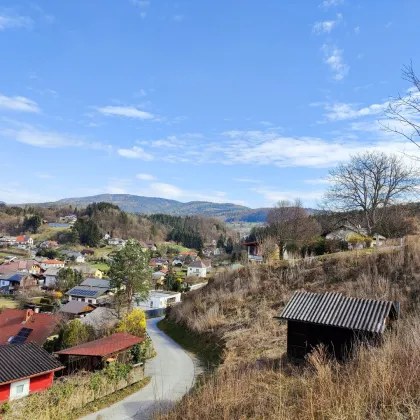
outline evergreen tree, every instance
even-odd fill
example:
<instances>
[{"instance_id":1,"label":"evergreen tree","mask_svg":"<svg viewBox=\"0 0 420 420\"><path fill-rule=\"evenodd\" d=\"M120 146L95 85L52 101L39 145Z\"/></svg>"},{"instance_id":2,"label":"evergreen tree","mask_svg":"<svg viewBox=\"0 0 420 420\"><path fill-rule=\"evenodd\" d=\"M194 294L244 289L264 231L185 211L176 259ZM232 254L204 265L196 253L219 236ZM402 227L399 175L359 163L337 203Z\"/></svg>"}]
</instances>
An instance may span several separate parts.
<instances>
[{"instance_id":1,"label":"evergreen tree","mask_svg":"<svg viewBox=\"0 0 420 420\"><path fill-rule=\"evenodd\" d=\"M221 234L217 242L217 248L224 248L225 246L225 241L223 235Z\"/></svg>"},{"instance_id":2,"label":"evergreen tree","mask_svg":"<svg viewBox=\"0 0 420 420\"><path fill-rule=\"evenodd\" d=\"M234 246L234 245L233 241L231 237L229 237L227 241L227 243L225 249L226 253L228 254L232 254Z\"/></svg>"}]
</instances>

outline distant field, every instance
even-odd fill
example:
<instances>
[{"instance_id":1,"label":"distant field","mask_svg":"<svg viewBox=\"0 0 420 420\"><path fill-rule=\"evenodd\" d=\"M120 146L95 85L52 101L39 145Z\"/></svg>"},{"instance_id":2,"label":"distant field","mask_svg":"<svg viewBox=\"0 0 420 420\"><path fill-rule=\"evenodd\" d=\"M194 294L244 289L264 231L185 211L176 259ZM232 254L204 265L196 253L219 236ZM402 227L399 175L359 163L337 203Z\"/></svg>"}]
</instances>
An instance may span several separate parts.
<instances>
[{"instance_id":1,"label":"distant field","mask_svg":"<svg viewBox=\"0 0 420 420\"><path fill-rule=\"evenodd\" d=\"M46 224L41 226L37 234L35 234L31 235L34 240L40 240L38 241L49 240L54 240L56 239L56 235L57 233L69 231L69 228L64 228L60 227L54 228Z\"/></svg>"},{"instance_id":2,"label":"distant field","mask_svg":"<svg viewBox=\"0 0 420 420\"><path fill-rule=\"evenodd\" d=\"M8 299L1 297L0 298L0 308L17 308L18 306L18 302L12 299Z\"/></svg>"}]
</instances>

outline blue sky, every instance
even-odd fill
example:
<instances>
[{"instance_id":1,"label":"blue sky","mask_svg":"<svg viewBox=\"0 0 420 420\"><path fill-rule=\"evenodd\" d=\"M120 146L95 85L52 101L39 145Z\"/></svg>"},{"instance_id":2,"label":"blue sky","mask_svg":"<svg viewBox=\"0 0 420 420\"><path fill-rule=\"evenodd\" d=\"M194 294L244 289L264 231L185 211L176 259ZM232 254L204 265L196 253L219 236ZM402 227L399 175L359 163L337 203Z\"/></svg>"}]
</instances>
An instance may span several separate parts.
<instances>
[{"instance_id":1,"label":"blue sky","mask_svg":"<svg viewBox=\"0 0 420 420\"><path fill-rule=\"evenodd\" d=\"M401 79L401 67L411 60L420 74L420 52L415 42L420 38L420 27L414 17L420 14L420 2L413 0L370 2L350 0L298 1L256 0L171 0L49 1L24 2L3 0L0 7L0 142L2 147L0 199L9 203L35 202L105 193L126 193L169 198L183 201L202 200L237 203L255 207L272 205L280 199L302 198L306 206L314 206L326 187L324 179L330 167L347 160L351 153L374 149L398 153L416 153L415 146L380 129L379 121L390 95L407 92L409 85Z\"/></svg>"}]
</instances>

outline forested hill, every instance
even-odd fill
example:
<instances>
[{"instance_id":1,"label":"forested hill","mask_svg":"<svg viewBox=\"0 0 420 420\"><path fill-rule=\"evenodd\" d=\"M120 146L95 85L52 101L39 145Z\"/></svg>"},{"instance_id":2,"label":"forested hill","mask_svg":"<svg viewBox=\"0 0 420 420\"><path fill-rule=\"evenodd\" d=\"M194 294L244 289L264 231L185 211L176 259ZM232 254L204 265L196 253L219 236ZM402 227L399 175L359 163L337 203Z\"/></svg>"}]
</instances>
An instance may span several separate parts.
<instances>
[{"instance_id":1,"label":"forested hill","mask_svg":"<svg viewBox=\"0 0 420 420\"><path fill-rule=\"evenodd\" d=\"M125 194L103 194L94 196L74 198L67 198L54 202L36 204L36 206L47 207L60 207L68 205L75 207L84 207L95 202L107 202L116 205L122 210L133 213L146 214L150 214L191 215L218 217L222 218L227 221L260 222L265 222L269 208L264 208L252 209L248 207L229 203L216 203L201 201L196 201L184 203L178 201L161 198L148 197ZM312 209L307 210L312 213Z\"/></svg>"}]
</instances>

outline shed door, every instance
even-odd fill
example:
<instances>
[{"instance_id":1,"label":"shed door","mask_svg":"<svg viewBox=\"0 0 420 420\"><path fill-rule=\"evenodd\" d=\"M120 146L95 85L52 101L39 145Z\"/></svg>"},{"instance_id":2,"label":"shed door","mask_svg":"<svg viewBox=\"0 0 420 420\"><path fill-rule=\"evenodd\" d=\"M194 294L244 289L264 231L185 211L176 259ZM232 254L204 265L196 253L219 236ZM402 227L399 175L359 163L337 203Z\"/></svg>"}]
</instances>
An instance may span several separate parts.
<instances>
[{"instance_id":1,"label":"shed door","mask_svg":"<svg viewBox=\"0 0 420 420\"><path fill-rule=\"evenodd\" d=\"M307 325L303 323L289 321L288 328L288 353L290 357L298 359L304 359L309 350L308 349Z\"/></svg>"},{"instance_id":2,"label":"shed door","mask_svg":"<svg viewBox=\"0 0 420 420\"><path fill-rule=\"evenodd\" d=\"M12 383L10 386L10 400L12 400L24 397L28 395L29 395L30 389L30 379L27 379Z\"/></svg>"}]
</instances>

